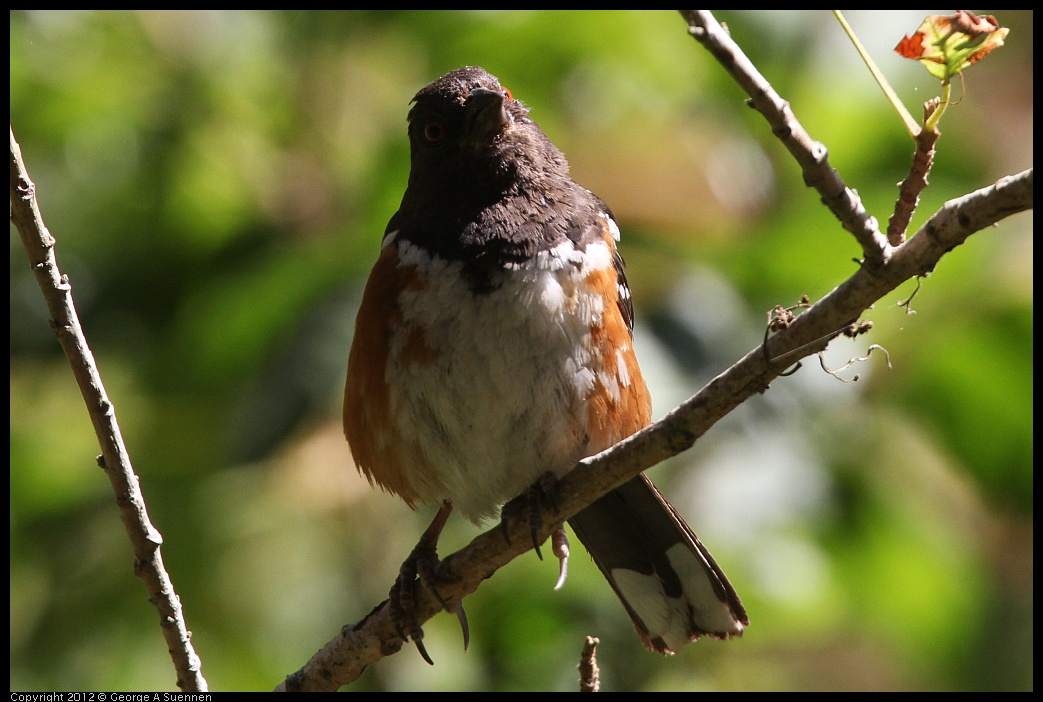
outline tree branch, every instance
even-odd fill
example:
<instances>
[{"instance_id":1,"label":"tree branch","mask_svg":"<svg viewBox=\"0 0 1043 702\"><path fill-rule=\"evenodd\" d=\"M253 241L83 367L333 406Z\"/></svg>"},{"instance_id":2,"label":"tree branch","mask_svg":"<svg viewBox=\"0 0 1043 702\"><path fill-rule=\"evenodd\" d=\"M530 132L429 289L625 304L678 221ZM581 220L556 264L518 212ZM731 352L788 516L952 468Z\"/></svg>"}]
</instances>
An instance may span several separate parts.
<instances>
[{"instance_id":1,"label":"tree branch","mask_svg":"<svg viewBox=\"0 0 1043 702\"><path fill-rule=\"evenodd\" d=\"M752 95L751 104L765 115L776 134L803 167L806 182L820 191L823 201L861 244L866 258L859 270L763 344L757 347L665 417L608 450L584 460L556 484L554 505L544 505L539 541L545 540L553 528L615 487L664 460L687 449L715 423L752 395L764 392L786 367L800 358L822 351L833 338L847 330L868 308L905 281L933 270L944 254L964 242L972 234L994 224L1005 217L1032 208L1033 176L1031 169L943 205L910 241L892 248L853 192L827 162L825 147L812 140L793 115L788 104L779 97L708 13L684 12L696 35ZM368 665L401 649L403 642L393 624L386 600L355 625L346 626L301 669L288 677L276 690L334 690L358 678ZM528 520L509 520L506 541L502 524L478 536L468 545L444 559L445 568L459 579L439 589L443 598L450 603L472 593L499 568L532 548ZM443 610L432 594L421 588L416 605L416 615L421 623Z\"/></svg>"},{"instance_id":2,"label":"tree branch","mask_svg":"<svg viewBox=\"0 0 1043 702\"><path fill-rule=\"evenodd\" d=\"M971 235L1033 205L1033 171L1029 170L944 204L909 242L898 248L886 264L875 270L864 264L856 273L807 310L767 343L768 358L790 362L820 351L877 301L908 279L932 271L944 255L963 242ZM544 526L538 534L541 543L553 528L613 488L662 461L685 450L719 420L752 395L764 392L786 366L777 360L769 364L760 345L663 418L609 449L583 461L555 485L555 509L548 505L540 513ZM287 678L276 690L334 690L358 678L368 665L401 649L403 641L392 623L386 600L355 625L348 625L300 670ZM499 525L478 536L470 544L444 559L444 564L459 580L439 589L445 601L455 601L469 595L501 567L532 548L527 520L508 521L508 541ZM429 591L419 591L416 613L421 624L442 610Z\"/></svg>"},{"instance_id":3,"label":"tree branch","mask_svg":"<svg viewBox=\"0 0 1043 702\"><path fill-rule=\"evenodd\" d=\"M114 407L107 397L97 366L80 326L68 279L58 268L54 251L55 241L45 226L37 202L35 188L23 163L20 148L10 129L10 187L11 219L18 230L51 315L51 326L66 354L86 405L102 450L98 462L110 479L123 524L130 538L135 559L134 572L144 581L151 601L159 611L161 628L177 673L177 685L184 691L207 691L207 684L201 673L201 663L190 642L190 633L185 625L181 604L163 564L160 547L163 538L149 520L144 500L116 419Z\"/></svg>"},{"instance_id":4,"label":"tree branch","mask_svg":"<svg viewBox=\"0 0 1043 702\"><path fill-rule=\"evenodd\" d=\"M846 186L835 169L830 166L825 145L812 139L794 115L788 102L781 98L768 81L760 73L727 32L708 11L687 10L680 12L689 25L689 34L711 53L735 81L751 97L747 104L762 114L771 127L773 133L791 153L802 169L804 182L818 191L822 201L837 218L845 229L853 234L862 248L865 260L871 266L881 265L890 253L890 247L875 218L867 213L856 192Z\"/></svg>"}]
</instances>

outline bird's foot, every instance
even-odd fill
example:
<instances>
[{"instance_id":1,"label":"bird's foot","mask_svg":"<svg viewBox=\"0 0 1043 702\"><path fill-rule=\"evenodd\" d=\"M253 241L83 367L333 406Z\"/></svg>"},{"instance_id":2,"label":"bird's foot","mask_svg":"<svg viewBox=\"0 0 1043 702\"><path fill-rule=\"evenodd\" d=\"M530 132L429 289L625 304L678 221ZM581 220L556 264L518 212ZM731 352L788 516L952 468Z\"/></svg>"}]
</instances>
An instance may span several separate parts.
<instances>
[{"instance_id":1,"label":"bird's foot","mask_svg":"<svg viewBox=\"0 0 1043 702\"><path fill-rule=\"evenodd\" d=\"M399 574L389 594L389 602L392 618L402 637L411 639L426 662L434 665L423 643L424 633L416 612L416 600L418 592L418 583L431 592L445 611L456 614L460 622L464 639L465 652L469 645L469 627L461 600L449 605L438 592L437 584L455 580L446 570L437 555L437 541L452 510L450 502L445 502L410 554L401 566Z\"/></svg>"}]
</instances>

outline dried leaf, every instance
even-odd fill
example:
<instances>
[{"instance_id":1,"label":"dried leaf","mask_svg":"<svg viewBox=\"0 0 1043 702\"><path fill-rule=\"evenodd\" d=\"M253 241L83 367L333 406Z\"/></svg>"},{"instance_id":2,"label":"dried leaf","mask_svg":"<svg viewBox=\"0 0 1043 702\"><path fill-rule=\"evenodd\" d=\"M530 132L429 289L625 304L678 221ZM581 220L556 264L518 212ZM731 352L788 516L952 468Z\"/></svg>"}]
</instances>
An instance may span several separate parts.
<instances>
[{"instance_id":1,"label":"dried leaf","mask_svg":"<svg viewBox=\"0 0 1043 702\"><path fill-rule=\"evenodd\" d=\"M1002 45L1009 29L1000 27L992 15L978 16L968 11L960 10L949 16L928 16L913 35L905 36L894 49L903 57L921 61L930 73L941 80L946 81L981 59L994 49Z\"/></svg>"}]
</instances>

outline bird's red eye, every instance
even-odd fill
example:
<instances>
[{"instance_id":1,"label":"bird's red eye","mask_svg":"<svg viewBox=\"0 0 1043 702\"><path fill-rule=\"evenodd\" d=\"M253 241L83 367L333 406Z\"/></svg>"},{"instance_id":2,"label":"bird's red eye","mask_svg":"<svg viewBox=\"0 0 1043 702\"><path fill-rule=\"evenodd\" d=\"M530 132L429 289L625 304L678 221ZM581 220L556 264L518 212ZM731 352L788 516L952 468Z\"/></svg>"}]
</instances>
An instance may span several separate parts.
<instances>
[{"instance_id":1,"label":"bird's red eye","mask_svg":"<svg viewBox=\"0 0 1043 702\"><path fill-rule=\"evenodd\" d=\"M425 125L423 133L425 138L428 142L435 143L443 139L446 133L443 124L433 120Z\"/></svg>"},{"instance_id":2,"label":"bird's red eye","mask_svg":"<svg viewBox=\"0 0 1043 702\"><path fill-rule=\"evenodd\" d=\"M510 90L506 87L501 85L501 89L503 93L508 100L512 100L514 99L512 94Z\"/></svg>"}]
</instances>

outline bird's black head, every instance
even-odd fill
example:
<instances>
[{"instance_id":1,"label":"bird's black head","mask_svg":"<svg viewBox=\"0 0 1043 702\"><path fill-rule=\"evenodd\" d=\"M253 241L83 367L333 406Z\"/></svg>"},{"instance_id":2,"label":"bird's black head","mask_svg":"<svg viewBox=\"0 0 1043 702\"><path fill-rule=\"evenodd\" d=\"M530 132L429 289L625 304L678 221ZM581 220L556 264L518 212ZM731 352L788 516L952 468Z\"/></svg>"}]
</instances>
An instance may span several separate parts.
<instances>
[{"instance_id":1,"label":"bird's black head","mask_svg":"<svg viewBox=\"0 0 1043 702\"><path fill-rule=\"evenodd\" d=\"M476 290L494 287L496 272L505 266L527 261L539 251L580 234L575 222L598 222L594 212L601 201L569 179L566 159L528 115L530 110L481 67L466 67L452 71L418 92L408 116L411 159L409 182L400 207L386 230L445 259L466 261L465 274Z\"/></svg>"},{"instance_id":2,"label":"bird's black head","mask_svg":"<svg viewBox=\"0 0 1043 702\"><path fill-rule=\"evenodd\" d=\"M479 67L464 67L451 72L419 91L408 115L412 170L409 184L438 189L439 185L452 185L456 191L479 193L487 190L503 192L503 185L509 181L525 182L550 177L567 177L568 167L564 158L529 117L529 109L502 86L497 78Z\"/></svg>"}]
</instances>

